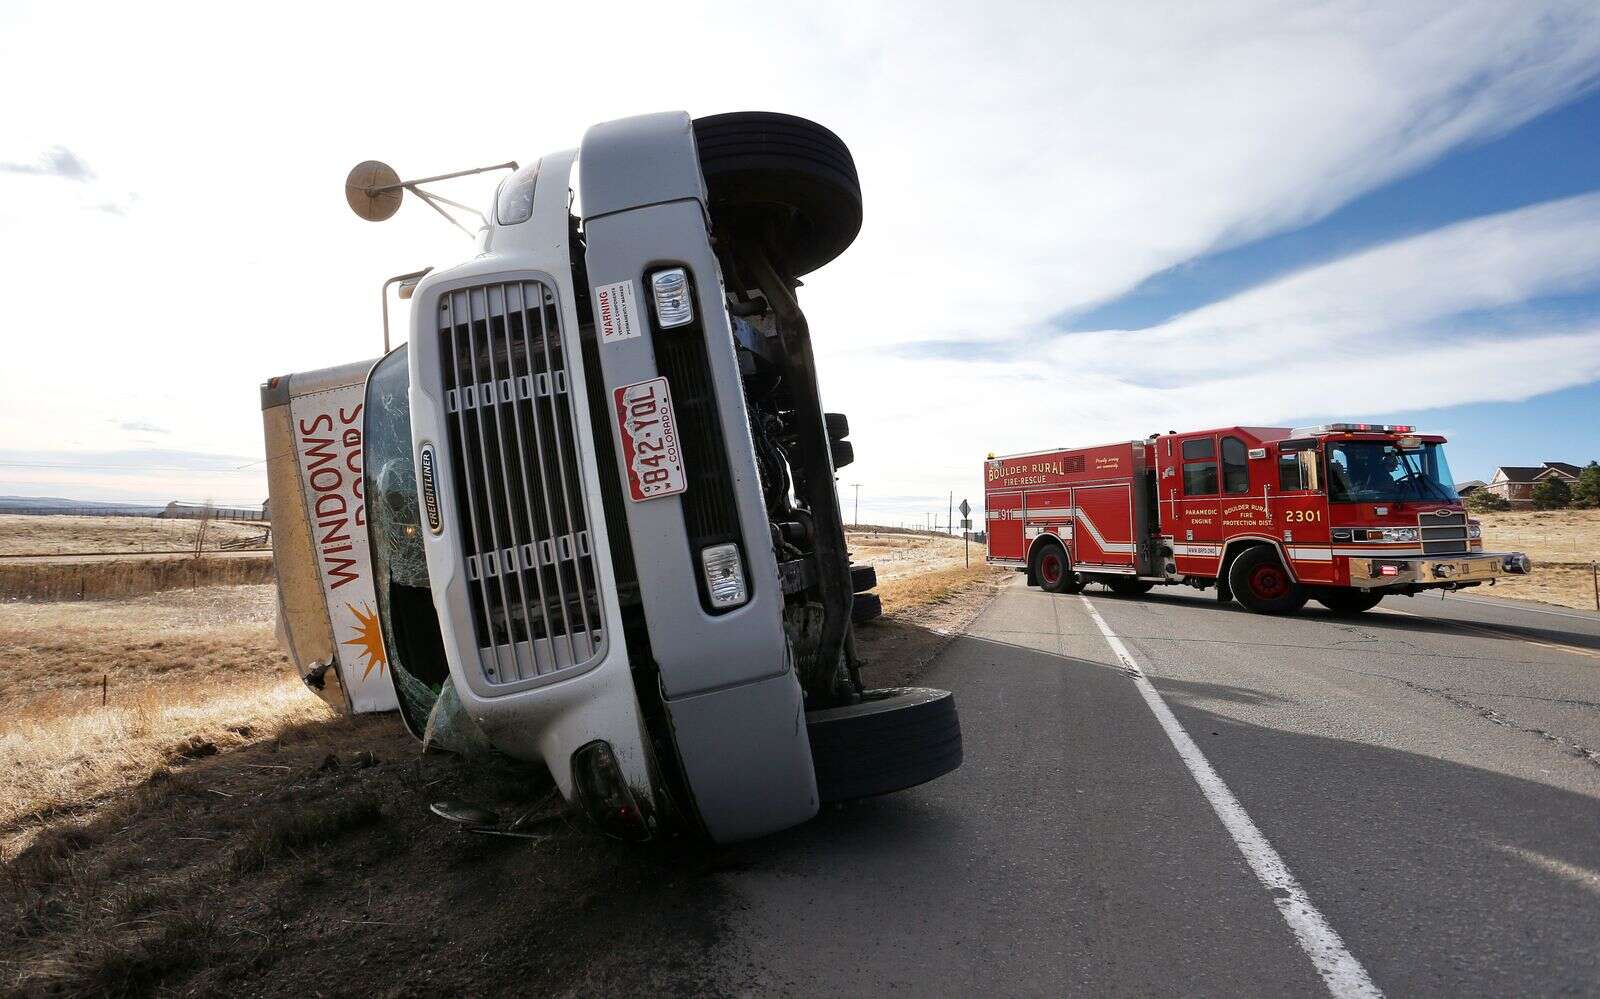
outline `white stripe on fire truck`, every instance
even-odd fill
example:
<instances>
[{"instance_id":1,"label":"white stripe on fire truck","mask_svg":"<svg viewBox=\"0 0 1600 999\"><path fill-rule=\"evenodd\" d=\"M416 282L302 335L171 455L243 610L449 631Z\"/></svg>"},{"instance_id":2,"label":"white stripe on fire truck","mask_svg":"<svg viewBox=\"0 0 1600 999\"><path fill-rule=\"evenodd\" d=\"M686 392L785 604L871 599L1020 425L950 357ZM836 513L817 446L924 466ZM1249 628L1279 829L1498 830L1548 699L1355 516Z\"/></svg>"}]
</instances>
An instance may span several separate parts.
<instances>
[{"instance_id":1,"label":"white stripe on fire truck","mask_svg":"<svg viewBox=\"0 0 1600 999\"><path fill-rule=\"evenodd\" d=\"M1221 554L1222 548L1221 544L1172 544L1173 554L1177 556L1218 558ZM1324 547L1296 546L1288 546L1288 553L1292 559L1307 561L1331 561L1334 553L1332 549Z\"/></svg>"},{"instance_id":2,"label":"white stripe on fire truck","mask_svg":"<svg viewBox=\"0 0 1600 999\"><path fill-rule=\"evenodd\" d=\"M1109 553L1131 553L1136 549L1132 543L1107 543L1093 521L1078 508L1068 507L1064 508L1048 508L1036 510L1025 510L1025 524L1040 520L1069 518L1081 524L1102 551Z\"/></svg>"},{"instance_id":3,"label":"white stripe on fire truck","mask_svg":"<svg viewBox=\"0 0 1600 999\"><path fill-rule=\"evenodd\" d=\"M1288 551L1292 559L1307 561L1331 561L1333 556L1333 550L1326 547L1289 546Z\"/></svg>"}]
</instances>

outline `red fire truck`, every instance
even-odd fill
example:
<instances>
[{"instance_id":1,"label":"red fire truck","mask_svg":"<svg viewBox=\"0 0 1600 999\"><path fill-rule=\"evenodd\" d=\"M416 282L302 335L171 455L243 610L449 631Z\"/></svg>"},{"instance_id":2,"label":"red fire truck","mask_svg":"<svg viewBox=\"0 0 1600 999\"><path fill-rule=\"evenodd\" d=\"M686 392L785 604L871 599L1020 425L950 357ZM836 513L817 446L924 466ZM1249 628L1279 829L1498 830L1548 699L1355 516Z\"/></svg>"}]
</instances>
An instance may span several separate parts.
<instances>
[{"instance_id":1,"label":"red fire truck","mask_svg":"<svg viewBox=\"0 0 1600 999\"><path fill-rule=\"evenodd\" d=\"M988 458L985 471L989 563L1014 566L1046 591L1071 593L1094 581L1121 595L1142 594L1158 583L1216 587L1218 596L1260 613L1291 613L1313 598L1335 613L1354 614L1373 608L1385 595L1476 586L1532 569L1526 554L1484 552L1478 522L1469 519L1452 483L1441 436L1420 434L1407 425L1333 424L1301 429L1244 427L1151 435L1147 440Z\"/></svg>"}]
</instances>

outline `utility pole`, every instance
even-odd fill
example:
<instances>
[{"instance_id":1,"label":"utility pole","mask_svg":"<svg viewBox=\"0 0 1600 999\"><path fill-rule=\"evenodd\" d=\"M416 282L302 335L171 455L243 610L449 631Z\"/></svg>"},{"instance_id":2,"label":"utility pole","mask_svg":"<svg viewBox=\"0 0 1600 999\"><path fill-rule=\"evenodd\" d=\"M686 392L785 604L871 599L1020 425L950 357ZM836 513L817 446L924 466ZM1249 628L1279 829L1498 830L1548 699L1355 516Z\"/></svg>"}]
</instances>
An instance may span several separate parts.
<instances>
[{"instance_id":1,"label":"utility pole","mask_svg":"<svg viewBox=\"0 0 1600 999\"><path fill-rule=\"evenodd\" d=\"M946 528L947 534L953 533L952 529L954 504L953 503L953 489L949 495L947 514Z\"/></svg>"},{"instance_id":2,"label":"utility pole","mask_svg":"<svg viewBox=\"0 0 1600 999\"><path fill-rule=\"evenodd\" d=\"M855 490L854 499L854 525L859 527L860 523L859 514L859 497L862 483L851 483L852 488Z\"/></svg>"}]
</instances>

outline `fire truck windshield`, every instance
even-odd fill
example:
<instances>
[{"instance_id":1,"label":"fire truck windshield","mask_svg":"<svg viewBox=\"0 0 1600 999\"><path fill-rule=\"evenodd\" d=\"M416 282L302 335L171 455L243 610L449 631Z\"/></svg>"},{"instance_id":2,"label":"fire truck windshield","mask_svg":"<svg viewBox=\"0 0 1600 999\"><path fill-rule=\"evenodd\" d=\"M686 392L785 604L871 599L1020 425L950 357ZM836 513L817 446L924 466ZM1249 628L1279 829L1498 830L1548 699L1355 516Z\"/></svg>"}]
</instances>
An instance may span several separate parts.
<instances>
[{"instance_id":1,"label":"fire truck windshield","mask_svg":"<svg viewBox=\"0 0 1600 999\"><path fill-rule=\"evenodd\" d=\"M1416 449L1402 450L1394 441L1333 441L1326 446L1329 502L1459 502L1442 445L1430 442Z\"/></svg>"}]
</instances>

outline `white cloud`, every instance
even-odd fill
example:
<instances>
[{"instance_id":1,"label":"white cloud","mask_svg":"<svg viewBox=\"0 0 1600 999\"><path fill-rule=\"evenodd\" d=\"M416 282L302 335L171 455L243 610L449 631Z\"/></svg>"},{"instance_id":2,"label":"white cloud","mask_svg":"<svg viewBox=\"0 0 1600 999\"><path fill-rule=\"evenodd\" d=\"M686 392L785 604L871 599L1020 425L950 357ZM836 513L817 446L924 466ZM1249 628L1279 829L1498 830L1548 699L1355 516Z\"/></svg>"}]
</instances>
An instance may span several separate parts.
<instances>
[{"instance_id":1,"label":"white cloud","mask_svg":"<svg viewBox=\"0 0 1600 999\"><path fill-rule=\"evenodd\" d=\"M1569 98L1592 79L1600 50L1600 16L1592 6L1560 5L1537 17L1524 5L1231 3L1164 6L1159 16L1133 5L1057 5L999 17L987 9L934 30L941 43L888 46L878 73L847 114L866 181L869 225L851 261L829 280L863 272L899 292L902 324L913 337L984 335L1103 300L1172 265L1230 244L1305 223L1465 142L1496 135Z\"/></svg>"},{"instance_id":2,"label":"white cloud","mask_svg":"<svg viewBox=\"0 0 1600 999\"><path fill-rule=\"evenodd\" d=\"M34 162L0 162L0 173L5 173L53 177L78 182L87 182L95 179L95 174L79 157L66 147L58 146L42 152Z\"/></svg>"},{"instance_id":3,"label":"white cloud","mask_svg":"<svg viewBox=\"0 0 1600 999\"><path fill-rule=\"evenodd\" d=\"M868 430L883 442L915 438L932 422L939 443L927 452L962 458L901 465L892 478L932 490L952 477L973 487L979 471L974 455L1142 437L1151 432L1231 425L1278 425L1299 416L1410 412L1469 401L1514 401L1600 379L1600 316L1576 323L1542 320L1536 313L1507 322L1482 318L1497 308L1600 287L1600 194L1589 194L1463 222L1304 270L1144 330L1053 334L1040 328L1024 335L1009 360L984 362L906 361L895 383L912 386L903 398L971 400L960 412L985 418L949 420L940 404L899 410ZM858 454L877 449L858 439Z\"/></svg>"},{"instance_id":4,"label":"white cloud","mask_svg":"<svg viewBox=\"0 0 1600 999\"><path fill-rule=\"evenodd\" d=\"M1327 3L1234 2L1146 7L1108 1L1070 4L826 4L760 14L741 4L685 5L666 23L652 6L518 4L386 7L383 17L333 4L277 5L265 12L210 5L168 15L129 5L8 7L0 16L0 90L29 97L8 107L0 162L27 164L59 144L93 166L105 189L0 174L0 272L8 276L7 363L0 367L0 441L17 448L75 450L132 447L137 439L109 423L133 414L169 429L171 446L218 453L260 452L256 383L270 375L334 364L377 353L377 290L386 276L462 257L468 244L417 204L380 227L350 217L340 187L351 163L378 156L411 176L539 154L574 144L593 121L678 106L699 114L760 107L806 115L835 128L854 149L865 185L866 227L852 251L808 280L805 294L830 407L851 413L866 515L872 495L921 492L934 478L899 434L909 410L937 413L929 439L961 469L989 446L1011 447L1010 407L1057 416L1075 411L1051 378L1008 383L1008 407L927 392L975 383L965 366L917 364L891 388L858 352L885 343L960 336L1005 339L1053 314L1094 303L1206 250L1307 221L1461 144L1496 135L1574 96L1600 63L1600 15L1591 4ZM1085 381L1096 406L1130 413L1149 393L1111 371ZM492 178L447 187L458 200L483 201ZM138 210L115 214L126 191L139 191Z\"/></svg>"},{"instance_id":5,"label":"white cloud","mask_svg":"<svg viewBox=\"0 0 1600 999\"><path fill-rule=\"evenodd\" d=\"M1580 291L1600 283L1600 196L1599 192L1464 222L1392 243L1294 274L1139 332L1086 332L1053 340L1050 357L1127 378L1203 383L1238 371L1245 362L1277 370L1313 359L1320 368L1349 363L1365 372L1370 362L1412 345L1438 353L1461 353L1477 330L1439 322L1469 312L1495 310L1541 297ZM1460 400L1457 395L1444 394L1430 379L1413 389L1417 405L1432 406ZM1278 412L1304 410L1303 394L1296 389L1293 406ZM1473 398L1492 398L1493 387L1473 388ZM1255 405L1270 407L1278 403L1256 398Z\"/></svg>"}]
</instances>

